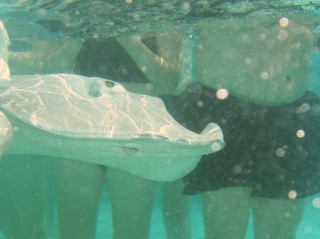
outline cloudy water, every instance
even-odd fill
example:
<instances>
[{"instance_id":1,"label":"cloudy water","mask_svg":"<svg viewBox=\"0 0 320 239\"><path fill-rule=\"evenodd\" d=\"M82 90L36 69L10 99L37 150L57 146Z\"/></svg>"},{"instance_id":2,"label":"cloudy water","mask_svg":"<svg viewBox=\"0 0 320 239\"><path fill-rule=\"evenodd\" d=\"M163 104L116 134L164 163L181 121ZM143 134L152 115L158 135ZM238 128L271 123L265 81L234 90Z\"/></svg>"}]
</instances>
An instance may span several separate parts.
<instances>
[{"instance_id":1,"label":"cloudy water","mask_svg":"<svg viewBox=\"0 0 320 239\"><path fill-rule=\"evenodd\" d=\"M0 157L0 239L205 239L320 239L320 2L316 0L249 0L244 1L224 0L191 1L173 0L0 0Z\"/></svg>"}]
</instances>

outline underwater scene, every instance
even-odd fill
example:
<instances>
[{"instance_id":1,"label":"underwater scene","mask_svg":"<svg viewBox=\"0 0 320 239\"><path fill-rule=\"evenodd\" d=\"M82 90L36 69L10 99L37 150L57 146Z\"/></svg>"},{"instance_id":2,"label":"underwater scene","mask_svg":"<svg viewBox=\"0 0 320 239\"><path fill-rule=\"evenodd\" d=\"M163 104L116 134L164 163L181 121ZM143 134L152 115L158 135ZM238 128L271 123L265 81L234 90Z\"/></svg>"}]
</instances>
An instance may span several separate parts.
<instances>
[{"instance_id":1,"label":"underwater scene","mask_svg":"<svg viewBox=\"0 0 320 239\"><path fill-rule=\"evenodd\" d=\"M0 239L304 239L320 239L320 0L47 0L0 0Z\"/></svg>"}]
</instances>

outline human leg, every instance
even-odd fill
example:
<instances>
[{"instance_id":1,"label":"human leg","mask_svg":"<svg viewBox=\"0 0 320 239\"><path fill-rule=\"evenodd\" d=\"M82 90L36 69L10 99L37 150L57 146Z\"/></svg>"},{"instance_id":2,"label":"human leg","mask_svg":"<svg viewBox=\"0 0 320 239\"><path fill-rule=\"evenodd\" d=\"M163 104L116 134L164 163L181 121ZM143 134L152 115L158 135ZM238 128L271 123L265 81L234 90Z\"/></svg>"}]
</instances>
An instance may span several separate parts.
<instances>
[{"instance_id":1,"label":"human leg","mask_svg":"<svg viewBox=\"0 0 320 239\"><path fill-rule=\"evenodd\" d=\"M296 238L296 232L299 224L303 216L304 209L305 205L305 201L303 199L287 200L282 200L270 199L259 197L254 197L252 200L253 209L254 229L255 239L292 239Z\"/></svg>"},{"instance_id":2,"label":"human leg","mask_svg":"<svg viewBox=\"0 0 320 239\"><path fill-rule=\"evenodd\" d=\"M163 183L163 206L162 211L164 222L166 228L167 234L167 239L190 239L191 237L190 207L190 202L191 196L183 195L182 193L184 185L181 179L176 181Z\"/></svg>"},{"instance_id":3,"label":"human leg","mask_svg":"<svg viewBox=\"0 0 320 239\"><path fill-rule=\"evenodd\" d=\"M241 239L245 238L250 211L251 203L251 189L242 187L230 187L212 191L206 192L202 194L203 208L204 223L205 231L205 239Z\"/></svg>"},{"instance_id":4,"label":"human leg","mask_svg":"<svg viewBox=\"0 0 320 239\"><path fill-rule=\"evenodd\" d=\"M1 159L0 164L0 231L4 234L6 239L15 239L15 230L16 232L15 225L14 214L14 210L12 206L12 202L10 198L9 192L7 188L7 184L4 175L7 168L6 169L5 164Z\"/></svg>"},{"instance_id":5,"label":"human leg","mask_svg":"<svg viewBox=\"0 0 320 239\"><path fill-rule=\"evenodd\" d=\"M51 192L51 158L47 158L42 156L26 155L6 155L1 163L2 171L3 175L2 180L6 187L7 198L6 203L8 203L1 213L8 214L4 219L4 232L8 238L21 239L46 239L47 237L46 225L47 213L47 209Z\"/></svg>"},{"instance_id":6,"label":"human leg","mask_svg":"<svg viewBox=\"0 0 320 239\"><path fill-rule=\"evenodd\" d=\"M78 39L74 39L70 40L28 40L32 48L25 52L10 52L9 57L9 62L11 74L15 75L22 74L41 74L64 73L73 73L73 68L78 54L83 44L82 40Z\"/></svg>"},{"instance_id":7,"label":"human leg","mask_svg":"<svg viewBox=\"0 0 320 239\"><path fill-rule=\"evenodd\" d=\"M55 162L56 190L56 194L58 210L58 214L60 229L60 235L61 239L95 239L97 216L101 197L105 180L105 167L100 165L92 164L73 160L63 159L59 159Z\"/></svg>"},{"instance_id":8,"label":"human leg","mask_svg":"<svg viewBox=\"0 0 320 239\"><path fill-rule=\"evenodd\" d=\"M158 183L154 181L144 179L120 170L112 168L109 168L107 174L107 179L110 193L113 217L113 239L148 239L150 226L153 204Z\"/></svg>"}]
</instances>

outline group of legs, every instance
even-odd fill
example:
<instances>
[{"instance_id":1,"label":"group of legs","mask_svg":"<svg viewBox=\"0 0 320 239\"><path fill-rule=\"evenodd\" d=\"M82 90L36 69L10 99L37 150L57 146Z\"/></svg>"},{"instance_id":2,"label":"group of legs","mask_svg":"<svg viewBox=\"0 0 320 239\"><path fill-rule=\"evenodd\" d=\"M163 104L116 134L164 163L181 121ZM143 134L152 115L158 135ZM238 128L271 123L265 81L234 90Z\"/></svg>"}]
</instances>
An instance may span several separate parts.
<instances>
[{"instance_id":1,"label":"group of legs","mask_svg":"<svg viewBox=\"0 0 320 239\"><path fill-rule=\"evenodd\" d=\"M68 160L56 161L61 159L47 159L31 156L20 158L4 158L1 164L1 213L0 222L1 228L7 239L33 238L38 239L47 238L48 223L52 222L55 214L53 210L54 196L56 197L58 212L59 229L61 238L95 238L98 212L101 200L101 196L107 177L107 182L112 208L113 230L113 238L148 238L154 200L159 183L146 180L115 169L110 169L100 166ZM254 222L255 238L259 239L276 238L295 238L297 228L303 215L304 205L304 200L281 200L262 198L252 198L250 188L231 187L203 193L202 198L204 224L206 239L217 238L245 238L250 212L252 208ZM167 238L191 238L191 228L189 210L190 196L182 195L182 181L163 184L162 212L167 232ZM53 186L52 175L56 181Z\"/></svg>"},{"instance_id":2,"label":"group of legs","mask_svg":"<svg viewBox=\"0 0 320 239\"><path fill-rule=\"evenodd\" d=\"M99 165L84 163L66 159L48 158L30 155L22 155L20 156L5 156L1 164L0 228L7 239L18 239L22 238L43 239L48 237L48 230L53 231L53 223L57 214L59 225L60 238L73 238L82 239L96 238L96 227L100 204L105 202L101 201L101 197L106 184L109 192L112 210L113 230L113 238L148 238L150 225L154 202L159 183L143 179L125 172ZM190 231L189 216L181 214L189 212L189 199L181 193L181 181L163 184L163 216L169 238L179 238L183 236L190 239Z\"/></svg>"},{"instance_id":3,"label":"group of legs","mask_svg":"<svg viewBox=\"0 0 320 239\"><path fill-rule=\"evenodd\" d=\"M40 159L36 157L29 156L24 159L4 159L1 166L2 171L11 172L1 174L2 182L7 182L2 187L7 193L1 194L1 200L10 204L2 203L1 210L15 210L19 216L10 219L1 217L0 222L4 221L1 225L2 230L10 235L11 226L19 227L15 232L21 231L23 239L32 238L45 238L45 233L41 233L45 227L43 223L50 199L50 188L54 188L58 209L61 238L87 238L94 238L98 211L102 191L106 182L109 188L113 215L113 235L115 239L135 238L140 239L148 237L150 221L155 193L159 183L143 179L118 170L97 165L64 159ZM264 196L253 196L252 188L236 184L210 190L200 191L202 198L205 233L205 238L241 239L245 237L250 211L252 210L254 222L255 238L260 239L274 238L281 239L295 238L297 227L303 215L304 199L275 198ZM168 236L177 233L177 238L190 238L190 224L188 212L189 204L188 196L182 195L183 185L181 180L174 183L164 183L164 216L166 220ZM206 31L202 37L204 47L206 45ZM297 34L308 38L307 34L301 32ZM245 64L250 64L250 59L246 58ZM226 82L221 82L221 86L225 86ZM35 219L41 224L34 224ZM232 95L232 84L229 91ZM7 171L6 166L12 169ZM277 56L273 56L276 61ZM290 29L286 29L290 33Z\"/></svg>"},{"instance_id":4,"label":"group of legs","mask_svg":"<svg viewBox=\"0 0 320 239\"><path fill-rule=\"evenodd\" d=\"M190 238L189 203L189 197L182 195L182 181L178 180L174 182L163 183L147 180L113 168L67 159L29 155L5 155L0 163L1 177L0 183L1 187L0 202L0 229L7 239L43 239L48 237L48 230L51 226L54 216L57 215L59 224L60 238L71 239L85 239L96 238L97 218L101 201L101 196L107 184L111 202L113 226L113 238L124 239L124 238L137 239L148 238L153 206L157 190L161 186L163 193L163 217L167 232L169 238ZM38 40L33 43L34 50L23 52L11 52L10 66L13 74L40 74L61 72L72 73L73 69L74 59L82 45L82 41L50 42ZM55 204L57 209L55 214Z\"/></svg>"},{"instance_id":5,"label":"group of legs","mask_svg":"<svg viewBox=\"0 0 320 239\"><path fill-rule=\"evenodd\" d=\"M296 233L303 215L305 203L304 200L295 201L271 199L259 197L252 197L250 188L226 188L220 190L203 193L202 197L203 203L204 224L206 239L223 238L245 238L248 226L250 213L252 210L252 214L254 223L254 238L258 239L277 238L282 239L296 238Z\"/></svg>"},{"instance_id":6,"label":"group of legs","mask_svg":"<svg viewBox=\"0 0 320 239\"><path fill-rule=\"evenodd\" d=\"M311 31L293 17L269 16L260 18L250 17L241 19L205 20L194 26L195 32L187 31L185 35L194 42L195 56L184 54L184 46L193 44L176 44L184 38L174 33L160 35L158 40L159 48L163 53L158 71L153 69L144 71L150 81L160 87L169 89L180 84L174 70L170 73L165 72L174 64L175 55L188 57L189 62L197 62L195 69L184 69L183 60L177 64L181 71L191 72L196 78L180 96L170 98L165 102L176 119L188 128L199 133L203 126L212 121L220 125L225 136L226 146L222 151L202 160L194 171L184 179L185 183L184 194L201 194L202 199L205 233L205 239L221 238L228 239L245 237L250 212L252 210L255 238L260 239L274 238L281 239L295 238L297 229L303 215L306 198L319 192L319 172L313 169L320 167L317 157L318 125L311 122L316 122L320 119L310 111L298 111L303 104L314 108L319 102L319 97L307 91L307 87L310 68L310 54L313 44ZM148 64L144 62L150 51L142 57L135 53L145 50L135 35L130 41L119 39L139 67L151 65L152 57L148 57ZM162 74L161 83L157 76ZM305 133L309 135L308 139L304 138ZM284 32L285 38L280 37ZM155 62L160 58L154 58ZM175 106L171 107L172 101Z\"/></svg>"}]
</instances>

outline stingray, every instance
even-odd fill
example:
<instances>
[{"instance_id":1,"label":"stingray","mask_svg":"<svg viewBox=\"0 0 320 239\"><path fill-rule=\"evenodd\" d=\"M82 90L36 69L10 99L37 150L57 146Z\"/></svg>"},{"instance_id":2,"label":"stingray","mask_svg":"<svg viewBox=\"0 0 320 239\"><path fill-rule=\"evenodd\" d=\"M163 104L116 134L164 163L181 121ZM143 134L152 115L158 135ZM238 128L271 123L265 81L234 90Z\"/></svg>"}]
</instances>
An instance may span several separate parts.
<instances>
[{"instance_id":1,"label":"stingray","mask_svg":"<svg viewBox=\"0 0 320 239\"><path fill-rule=\"evenodd\" d=\"M51 75L11 75L9 80L0 87L0 108L7 116L13 127L13 138L5 154L21 154L51 156L59 158L66 158L113 167L147 179L162 181L169 181L178 179L190 172L198 163L202 155L215 152L222 149L224 145L223 137L220 127L214 123L208 124L200 135L181 126L166 110L164 103L159 98L129 92L120 83L96 77L87 77L71 74L53 74ZM3 74L0 79L4 79L6 74Z\"/></svg>"},{"instance_id":2,"label":"stingray","mask_svg":"<svg viewBox=\"0 0 320 239\"><path fill-rule=\"evenodd\" d=\"M0 158L5 150L6 150L11 140L12 136L12 128L10 123L6 116L1 112L0 113Z\"/></svg>"},{"instance_id":3,"label":"stingray","mask_svg":"<svg viewBox=\"0 0 320 239\"><path fill-rule=\"evenodd\" d=\"M0 38L0 88L3 87L7 86L10 79L10 73L9 68L6 62L8 57L7 54L7 48L9 43L9 39L7 34L1 21L0 22L0 33L1 31ZM0 111L0 158L8 146L9 142L11 141L12 135L12 128L10 123L6 116Z\"/></svg>"}]
</instances>

